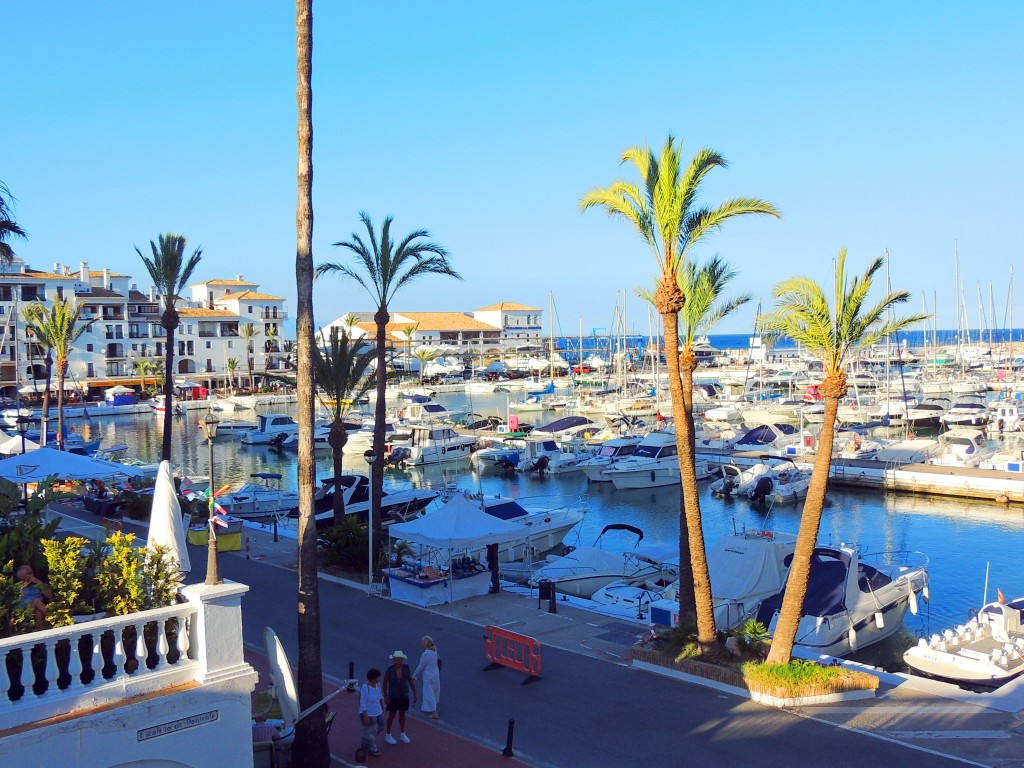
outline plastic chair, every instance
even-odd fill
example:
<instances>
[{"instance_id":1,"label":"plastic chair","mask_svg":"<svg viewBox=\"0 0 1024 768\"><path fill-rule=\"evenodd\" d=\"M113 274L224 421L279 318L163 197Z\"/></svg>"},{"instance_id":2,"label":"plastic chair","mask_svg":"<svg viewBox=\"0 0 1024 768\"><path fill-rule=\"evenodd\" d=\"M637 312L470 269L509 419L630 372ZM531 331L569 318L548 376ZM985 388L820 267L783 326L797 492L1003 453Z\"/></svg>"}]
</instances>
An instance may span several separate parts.
<instances>
[{"instance_id":1,"label":"plastic chair","mask_svg":"<svg viewBox=\"0 0 1024 768\"><path fill-rule=\"evenodd\" d=\"M264 742L253 742L253 764L254 768L278 768L277 750L273 741L266 741Z\"/></svg>"}]
</instances>

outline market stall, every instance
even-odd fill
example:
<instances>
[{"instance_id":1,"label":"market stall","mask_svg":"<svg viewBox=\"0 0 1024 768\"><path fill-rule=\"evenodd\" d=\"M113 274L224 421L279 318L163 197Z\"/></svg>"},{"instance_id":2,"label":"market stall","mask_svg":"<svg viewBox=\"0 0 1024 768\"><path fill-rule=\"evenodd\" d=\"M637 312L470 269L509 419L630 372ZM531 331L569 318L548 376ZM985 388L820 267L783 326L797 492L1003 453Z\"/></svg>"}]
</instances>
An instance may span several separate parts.
<instances>
[{"instance_id":1,"label":"market stall","mask_svg":"<svg viewBox=\"0 0 1024 768\"><path fill-rule=\"evenodd\" d=\"M405 540L421 548L419 557L398 567L386 569L392 596L397 599L422 605L436 605L486 593L490 584L490 575L481 564L464 556L469 551L477 551L493 543L499 544L522 538L523 534L521 526L499 519L483 511L464 496L458 495L438 510L415 520L390 526L389 535L393 538Z\"/></svg>"}]
</instances>

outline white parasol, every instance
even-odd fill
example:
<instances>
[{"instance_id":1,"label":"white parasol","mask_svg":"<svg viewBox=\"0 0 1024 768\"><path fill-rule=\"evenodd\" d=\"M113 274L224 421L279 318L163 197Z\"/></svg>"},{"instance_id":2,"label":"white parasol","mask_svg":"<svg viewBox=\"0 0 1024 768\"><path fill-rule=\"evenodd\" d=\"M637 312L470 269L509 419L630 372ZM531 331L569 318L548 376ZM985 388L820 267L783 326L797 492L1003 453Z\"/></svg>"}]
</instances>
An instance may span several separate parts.
<instances>
[{"instance_id":1,"label":"white parasol","mask_svg":"<svg viewBox=\"0 0 1024 768\"><path fill-rule=\"evenodd\" d=\"M163 460L160 464L153 494L153 501L146 547L163 546L167 548L170 559L174 561L182 572L189 572L191 568L186 542L181 510L171 475L169 462Z\"/></svg>"},{"instance_id":2,"label":"white parasol","mask_svg":"<svg viewBox=\"0 0 1024 768\"><path fill-rule=\"evenodd\" d=\"M0 442L0 455L6 456L15 455L39 449L40 445L36 442L25 438L23 439L20 435L16 435Z\"/></svg>"},{"instance_id":3,"label":"white parasol","mask_svg":"<svg viewBox=\"0 0 1024 768\"><path fill-rule=\"evenodd\" d=\"M78 479L107 478L115 476L135 476L144 474L141 469L115 462L64 452L48 447L43 447L31 452L0 460L0 477L18 484L36 483L52 475L62 479Z\"/></svg>"}]
</instances>

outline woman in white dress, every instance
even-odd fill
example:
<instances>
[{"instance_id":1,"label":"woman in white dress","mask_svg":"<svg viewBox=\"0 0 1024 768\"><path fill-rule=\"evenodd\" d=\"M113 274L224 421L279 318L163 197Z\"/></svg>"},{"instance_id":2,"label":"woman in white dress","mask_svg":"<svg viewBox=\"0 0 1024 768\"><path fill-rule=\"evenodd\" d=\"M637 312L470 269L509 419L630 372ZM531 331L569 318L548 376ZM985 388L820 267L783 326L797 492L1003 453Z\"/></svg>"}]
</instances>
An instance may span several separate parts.
<instances>
[{"instance_id":1,"label":"woman in white dress","mask_svg":"<svg viewBox=\"0 0 1024 768\"><path fill-rule=\"evenodd\" d=\"M440 718L437 709L440 693L440 672L441 662L434 642L430 636L424 636L421 641L421 645L424 649L417 667L413 674L413 678L420 678L422 683L422 695L421 710L430 717L434 719Z\"/></svg>"}]
</instances>

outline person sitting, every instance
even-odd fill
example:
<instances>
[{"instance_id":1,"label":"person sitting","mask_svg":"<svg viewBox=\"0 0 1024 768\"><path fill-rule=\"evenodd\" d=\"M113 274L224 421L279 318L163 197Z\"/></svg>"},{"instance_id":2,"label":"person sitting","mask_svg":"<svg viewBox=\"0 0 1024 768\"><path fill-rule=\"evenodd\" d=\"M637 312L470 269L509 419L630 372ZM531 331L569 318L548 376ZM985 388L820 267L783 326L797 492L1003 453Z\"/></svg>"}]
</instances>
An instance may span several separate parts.
<instances>
[{"instance_id":1,"label":"person sitting","mask_svg":"<svg viewBox=\"0 0 1024 768\"><path fill-rule=\"evenodd\" d=\"M259 742L266 742L277 741L282 738L282 733L280 729L271 723L268 723L265 715L256 715L252 727L252 739L254 743Z\"/></svg>"},{"instance_id":2,"label":"person sitting","mask_svg":"<svg viewBox=\"0 0 1024 768\"><path fill-rule=\"evenodd\" d=\"M16 572L16 578L22 585L21 605L33 612L36 630L41 630L45 628L47 611L46 600L52 599L52 593L47 585L35 576L33 569L29 564L20 565Z\"/></svg>"}]
</instances>

